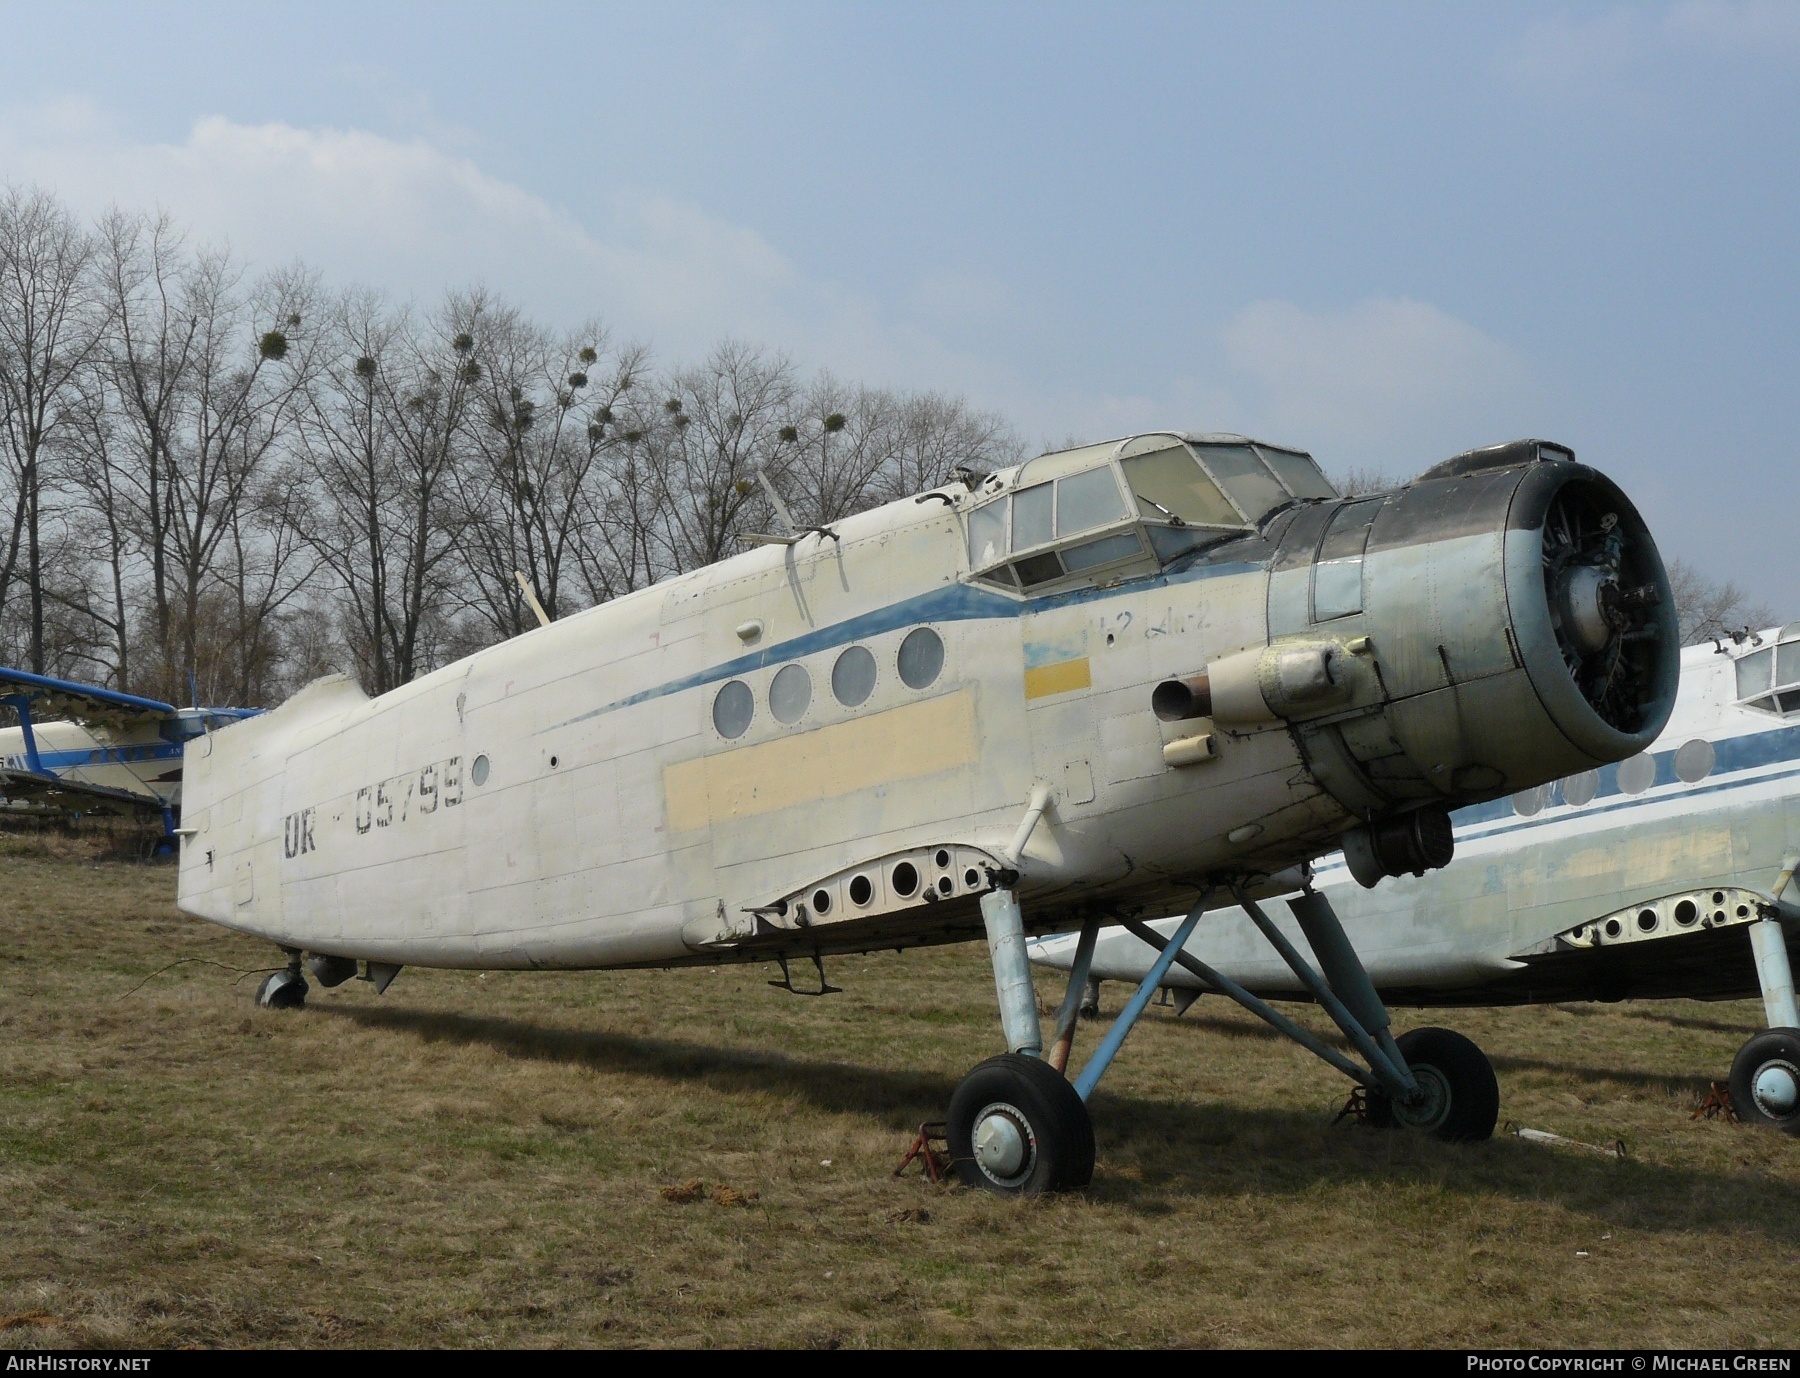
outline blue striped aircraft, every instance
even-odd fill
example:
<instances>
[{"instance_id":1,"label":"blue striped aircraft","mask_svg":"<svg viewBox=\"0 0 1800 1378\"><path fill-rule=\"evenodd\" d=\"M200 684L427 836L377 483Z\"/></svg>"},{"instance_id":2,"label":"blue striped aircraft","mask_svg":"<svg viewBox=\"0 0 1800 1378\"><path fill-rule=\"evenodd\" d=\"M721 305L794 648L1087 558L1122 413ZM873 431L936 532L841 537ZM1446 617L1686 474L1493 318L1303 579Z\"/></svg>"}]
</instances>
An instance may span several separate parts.
<instances>
[{"instance_id":1,"label":"blue striped aircraft","mask_svg":"<svg viewBox=\"0 0 1800 1378\"><path fill-rule=\"evenodd\" d=\"M101 813L162 819L166 840L160 850L172 852L181 810L184 745L189 739L254 715L261 710L236 708L185 708L90 684L0 667L0 705L12 709L18 724L0 730L0 801L79 815Z\"/></svg>"},{"instance_id":2,"label":"blue striped aircraft","mask_svg":"<svg viewBox=\"0 0 1800 1378\"><path fill-rule=\"evenodd\" d=\"M1090 935L1116 910L1190 911L1157 957L1165 969L1209 906L1289 891L1297 866L1346 847L1382 875L1449 861L1450 813L1638 754L1660 733L1675 699L1678 648L1666 574L1650 534L1623 492L1560 445L1530 440L1454 456L1393 493L1344 499L1304 453L1235 436L1154 432L1047 454L815 528L760 535L745 553L543 626L372 699L344 678L316 682L271 713L188 742L178 902L186 912L274 941L291 959L257 993L266 1008L301 1005L308 983L364 978L383 990L403 966L596 969L760 962L818 964L835 954L987 938L1007 1052L978 1065L951 1097L950 1157L967 1182L1004 1195L1082 1187L1095 1166L1088 1098L1144 1007L1138 999L1071 1080L1072 999L1043 1036L1025 938L1080 923ZM1499 1103L1492 1068L1474 1043L1446 1029L1401 1046L1346 944L1324 962L1365 1062L1352 1072L1404 1123L1451 1140L1491 1135ZM1328 901L1313 893L1313 928L1335 930Z\"/></svg>"}]
</instances>

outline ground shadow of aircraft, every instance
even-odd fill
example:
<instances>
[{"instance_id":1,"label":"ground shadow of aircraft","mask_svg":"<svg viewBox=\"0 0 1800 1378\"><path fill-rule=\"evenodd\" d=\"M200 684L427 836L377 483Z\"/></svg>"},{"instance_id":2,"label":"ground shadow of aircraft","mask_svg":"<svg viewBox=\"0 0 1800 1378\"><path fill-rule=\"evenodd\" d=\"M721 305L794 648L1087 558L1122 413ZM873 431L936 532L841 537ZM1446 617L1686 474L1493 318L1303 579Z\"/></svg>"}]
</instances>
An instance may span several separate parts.
<instances>
[{"instance_id":1,"label":"ground shadow of aircraft","mask_svg":"<svg viewBox=\"0 0 1800 1378\"><path fill-rule=\"evenodd\" d=\"M1140 1210L1162 1212L1178 1198L1200 1195L1236 1196L1249 1189L1303 1193L1320 1181L1353 1174L1380 1183L1429 1182L1477 1197L1498 1192L1524 1199L1557 1201L1585 1213L1604 1200L1609 1211L1631 1210L1637 1228L1676 1232L1703 1229L1753 1229L1785 1241L1800 1205L1800 1189L1775 1179L1730 1177L1634 1161L1612 1162L1557 1156L1505 1139L1493 1141L1474 1160L1426 1139L1392 1139L1296 1112L1202 1105L1108 1093L1103 1098L1108 1113L1098 1146L1108 1159L1133 1170L1108 1174L1094 1195ZM736 1051L673 1039L551 1027L509 1017L362 1006L328 1006L325 1012L366 1028L409 1034L427 1043L487 1047L509 1058L572 1065L706 1087L723 1095L789 1095L825 1112L865 1115L894 1130L908 1130L934 1115L954 1086L950 1078L766 1051ZM1310 1142L1330 1149L1316 1154L1266 1153L1261 1147ZM1195 1154L1195 1145L1218 1149L1256 1147L1256 1152Z\"/></svg>"}]
</instances>

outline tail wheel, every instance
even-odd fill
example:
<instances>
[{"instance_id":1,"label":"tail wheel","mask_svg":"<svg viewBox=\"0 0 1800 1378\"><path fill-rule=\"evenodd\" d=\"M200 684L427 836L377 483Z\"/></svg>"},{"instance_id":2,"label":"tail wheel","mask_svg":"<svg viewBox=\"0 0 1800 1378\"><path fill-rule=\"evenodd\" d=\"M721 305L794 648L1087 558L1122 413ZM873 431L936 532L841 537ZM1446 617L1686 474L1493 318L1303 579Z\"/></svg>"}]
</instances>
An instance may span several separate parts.
<instances>
[{"instance_id":1,"label":"tail wheel","mask_svg":"<svg viewBox=\"0 0 1800 1378\"><path fill-rule=\"evenodd\" d=\"M270 974L261 984L256 994L255 1002L258 1007L272 1009L295 1009L303 1007L309 987L303 976L291 967Z\"/></svg>"},{"instance_id":2,"label":"tail wheel","mask_svg":"<svg viewBox=\"0 0 1800 1378\"><path fill-rule=\"evenodd\" d=\"M1733 1062L1729 1082L1733 1105L1743 1121L1775 1128L1800 1137L1800 1028L1774 1028L1755 1035L1743 1045Z\"/></svg>"},{"instance_id":3,"label":"tail wheel","mask_svg":"<svg viewBox=\"0 0 1800 1378\"><path fill-rule=\"evenodd\" d=\"M1414 1103L1397 1102L1380 1090L1368 1094L1368 1121L1382 1127L1402 1126L1417 1129L1449 1142L1470 1142L1491 1138L1498 1118L1499 1100L1498 1083L1489 1060L1471 1040L1451 1030L1429 1026L1404 1033L1394 1040L1421 1088L1422 1096Z\"/></svg>"},{"instance_id":4,"label":"tail wheel","mask_svg":"<svg viewBox=\"0 0 1800 1378\"><path fill-rule=\"evenodd\" d=\"M1091 1180L1096 1152L1088 1110L1066 1078L1040 1059L1009 1053L989 1060L976 1067L954 1092L948 1113L947 1140L955 1170L963 1184L1007 1196L1033 1196L1058 1190L1079 1190Z\"/></svg>"}]
</instances>

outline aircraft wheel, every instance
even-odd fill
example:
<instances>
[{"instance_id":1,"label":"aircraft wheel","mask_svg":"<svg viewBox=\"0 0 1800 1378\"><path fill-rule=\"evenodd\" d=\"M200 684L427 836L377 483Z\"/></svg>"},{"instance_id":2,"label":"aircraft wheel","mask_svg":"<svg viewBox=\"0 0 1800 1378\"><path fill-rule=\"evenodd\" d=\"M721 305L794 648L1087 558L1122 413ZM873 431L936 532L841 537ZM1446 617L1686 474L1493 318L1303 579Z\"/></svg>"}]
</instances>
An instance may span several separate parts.
<instances>
[{"instance_id":1,"label":"aircraft wheel","mask_svg":"<svg viewBox=\"0 0 1800 1378\"><path fill-rule=\"evenodd\" d=\"M1092 1123L1085 1106L1068 1080L1040 1059L1008 1053L979 1064L958 1087L951 1100L947 1129L948 1145L955 1170L963 1184L1006 1196L1035 1196L1046 1192L1081 1189L1092 1179L1095 1151Z\"/></svg>"},{"instance_id":2,"label":"aircraft wheel","mask_svg":"<svg viewBox=\"0 0 1800 1378\"><path fill-rule=\"evenodd\" d=\"M1800 1028L1773 1028L1753 1036L1740 1050L1733 1061L1729 1082L1733 1105L1742 1121L1775 1128L1800 1137Z\"/></svg>"},{"instance_id":3,"label":"aircraft wheel","mask_svg":"<svg viewBox=\"0 0 1800 1378\"><path fill-rule=\"evenodd\" d=\"M1380 1127L1406 1127L1421 1130L1447 1142L1470 1142L1491 1138L1498 1118L1499 1100L1498 1083L1489 1060L1471 1040L1449 1029L1426 1027L1405 1032L1394 1040L1426 1095L1414 1106L1395 1102L1383 1092L1371 1091L1368 1097L1368 1121Z\"/></svg>"},{"instance_id":4,"label":"aircraft wheel","mask_svg":"<svg viewBox=\"0 0 1800 1378\"><path fill-rule=\"evenodd\" d=\"M303 1007L309 987L303 976L292 968L285 968L270 975L260 984L254 1001L259 1008L276 1009L295 1009Z\"/></svg>"}]
</instances>

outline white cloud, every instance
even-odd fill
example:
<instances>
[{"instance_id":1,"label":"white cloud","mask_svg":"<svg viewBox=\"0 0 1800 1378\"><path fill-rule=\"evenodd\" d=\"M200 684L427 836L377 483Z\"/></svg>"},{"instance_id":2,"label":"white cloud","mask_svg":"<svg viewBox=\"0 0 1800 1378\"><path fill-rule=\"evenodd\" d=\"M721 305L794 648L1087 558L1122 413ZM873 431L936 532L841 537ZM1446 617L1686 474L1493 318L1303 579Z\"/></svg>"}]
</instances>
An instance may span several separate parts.
<instances>
[{"instance_id":1,"label":"white cloud","mask_svg":"<svg viewBox=\"0 0 1800 1378\"><path fill-rule=\"evenodd\" d=\"M1311 447L1328 466L1373 465L1395 471L1464 449L1525 434L1542 405L1532 368L1524 355L1428 302L1377 297L1343 309L1313 312L1287 301L1260 301L1238 311L1221 330L1230 387L1196 395L1235 429Z\"/></svg>"},{"instance_id":2,"label":"white cloud","mask_svg":"<svg viewBox=\"0 0 1800 1378\"><path fill-rule=\"evenodd\" d=\"M363 283L429 301L447 288L481 281L550 322L569 326L596 314L622 335L650 342L664 361L692 360L728 334L788 351L802 364L881 384L943 388L1004 411L1032 439L1092 438L1154 426L1234 427L1310 445L1341 463L1369 462L1369 456L1471 445L1521 428L1478 424L1520 391L1528 372L1517 355L1474 328L1421 301L1381 300L1319 314L1279 300L1244 307L1201 352L1215 356L1205 385L1152 375L1112 391L1022 377L1006 351L1005 336L1024 330L1020 305L997 280L923 265L908 300L889 304L807 272L760 233L670 196L625 191L612 200L604 223L592 226L432 139L203 118L178 142L133 139L91 103L72 101L0 113L0 178L44 184L89 215L113 205L165 207L204 240L223 241L258 267L304 259L336 284ZM999 341L979 353L949 348L941 336L972 328Z\"/></svg>"},{"instance_id":3,"label":"white cloud","mask_svg":"<svg viewBox=\"0 0 1800 1378\"><path fill-rule=\"evenodd\" d=\"M218 117L201 119L179 143L133 140L89 102L70 101L0 114L0 178L46 185L88 215L112 205L162 206L207 241L224 242L259 267L303 258L336 283L358 282L429 300L448 287L482 281L549 321L569 325L596 314L626 335L647 339L665 359L692 358L728 335L788 349L802 360L872 379L943 386L990 372L853 290L806 274L759 233L669 196L622 192L612 199L608 223L591 229L547 200L424 138L396 139L360 130L304 129L281 123L249 125Z\"/></svg>"}]
</instances>

